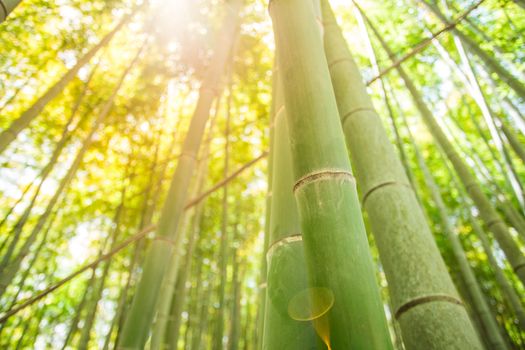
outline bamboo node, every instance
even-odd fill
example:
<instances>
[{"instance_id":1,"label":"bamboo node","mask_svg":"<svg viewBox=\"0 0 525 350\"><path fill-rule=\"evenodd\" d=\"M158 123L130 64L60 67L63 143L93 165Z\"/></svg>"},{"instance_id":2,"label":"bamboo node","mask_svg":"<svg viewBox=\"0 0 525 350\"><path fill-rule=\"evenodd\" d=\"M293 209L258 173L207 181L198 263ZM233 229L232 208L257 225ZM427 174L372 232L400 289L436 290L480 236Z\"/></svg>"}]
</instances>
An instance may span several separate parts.
<instances>
[{"instance_id":1,"label":"bamboo node","mask_svg":"<svg viewBox=\"0 0 525 350\"><path fill-rule=\"evenodd\" d=\"M213 95L218 96L220 92L220 89L218 87L202 86L200 88L201 93L207 90L211 92Z\"/></svg>"},{"instance_id":2,"label":"bamboo node","mask_svg":"<svg viewBox=\"0 0 525 350\"><path fill-rule=\"evenodd\" d=\"M301 188L308 184L320 181L339 179L355 183L355 179L351 172L347 170L337 169L323 169L307 174L296 181L293 187L293 191L294 193Z\"/></svg>"},{"instance_id":3,"label":"bamboo node","mask_svg":"<svg viewBox=\"0 0 525 350\"><path fill-rule=\"evenodd\" d=\"M499 223L503 223L503 222L500 218L497 218L493 219L489 221L485 224L488 229L492 228L490 227L492 226Z\"/></svg>"},{"instance_id":4,"label":"bamboo node","mask_svg":"<svg viewBox=\"0 0 525 350\"><path fill-rule=\"evenodd\" d=\"M353 62L353 59L350 57L341 57L343 58L339 58L332 61L328 64L328 68L331 69L332 69L332 67L339 63L346 62Z\"/></svg>"},{"instance_id":5,"label":"bamboo node","mask_svg":"<svg viewBox=\"0 0 525 350\"><path fill-rule=\"evenodd\" d=\"M360 107L362 108L357 108L352 110L348 112L343 116L341 118L341 124L344 126L347 120L349 120L349 117L355 113L365 111L369 111L374 113L376 112L374 108L372 107Z\"/></svg>"},{"instance_id":6,"label":"bamboo node","mask_svg":"<svg viewBox=\"0 0 525 350\"><path fill-rule=\"evenodd\" d=\"M432 302L447 302L458 305L463 306L463 302L457 298L449 295L441 294L435 294L431 295L421 296L411 300L400 306L397 310L394 315L396 320L398 320L402 314L418 305L427 303Z\"/></svg>"},{"instance_id":7,"label":"bamboo node","mask_svg":"<svg viewBox=\"0 0 525 350\"><path fill-rule=\"evenodd\" d=\"M175 241L166 237L162 236L156 236L152 239L155 241L161 241L166 242L174 246L175 245Z\"/></svg>"},{"instance_id":8,"label":"bamboo node","mask_svg":"<svg viewBox=\"0 0 525 350\"><path fill-rule=\"evenodd\" d=\"M513 269L515 273L517 273L519 269L524 268L525 266L525 262L522 263L515 266L513 266Z\"/></svg>"},{"instance_id":9,"label":"bamboo node","mask_svg":"<svg viewBox=\"0 0 525 350\"><path fill-rule=\"evenodd\" d=\"M185 156L190 158L196 161L198 161L197 156L196 154L184 151L179 154L179 157L181 157Z\"/></svg>"},{"instance_id":10,"label":"bamboo node","mask_svg":"<svg viewBox=\"0 0 525 350\"><path fill-rule=\"evenodd\" d=\"M364 207L367 200L370 196L371 194L377 190L385 187L394 185L398 185L409 188L411 190L413 189L412 188L409 184L401 182L395 181L388 181L379 184L373 187L364 194L362 198L361 205Z\"/></svg>"},{"instance_id":11,"label":"bamboo node","mask_svg":"<svg viewBox=\"0 0 525 350\"><path fill-rule=\"evenodd\" d=\"M283 238L274 242L268 249L266 255L267 262L269 263L271 257L278 248L288 245L288 244L302 242L302 234L298 233L299 234L294 234Z\"/></svg>"}]
</instances>

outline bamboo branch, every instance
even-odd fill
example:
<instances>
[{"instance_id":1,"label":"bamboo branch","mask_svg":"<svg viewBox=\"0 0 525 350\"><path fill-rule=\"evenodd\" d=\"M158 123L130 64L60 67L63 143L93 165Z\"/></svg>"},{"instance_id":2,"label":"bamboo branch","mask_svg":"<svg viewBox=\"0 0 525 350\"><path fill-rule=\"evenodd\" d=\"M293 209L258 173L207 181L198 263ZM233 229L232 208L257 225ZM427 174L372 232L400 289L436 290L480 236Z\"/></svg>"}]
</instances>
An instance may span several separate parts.
<instances>
[{"instance_id":1,"label":"bamboo branch","mask_svg":"<svg viewBox=\"0 0 525 350\"><path fill-rule=\"evenodd\" d=\"M480 6L485 0L480 0L468 9L462 14L454 20L440 30L433 34L429 37L421 41L414 46L408 53L396 60L393 64L386 68L380 71L379 74L374 77L365 84L368 86L370 85L385 75L393 69L399 66L408 59L420 52L425 48L435 39L436 39L444 33L454 28L464 20L469 14ZM352 1L355 6L361 11L360 6L353 0Z\"/></svg>"}]
</instances>

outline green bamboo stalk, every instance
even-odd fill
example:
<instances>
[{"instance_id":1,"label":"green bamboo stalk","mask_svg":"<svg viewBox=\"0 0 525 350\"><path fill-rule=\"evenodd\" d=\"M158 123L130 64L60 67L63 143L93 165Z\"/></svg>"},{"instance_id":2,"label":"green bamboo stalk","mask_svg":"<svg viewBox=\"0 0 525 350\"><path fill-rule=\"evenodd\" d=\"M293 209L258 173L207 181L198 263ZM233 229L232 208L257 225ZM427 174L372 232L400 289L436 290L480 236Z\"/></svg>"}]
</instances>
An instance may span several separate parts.
<instances>
[{"instance_id":1,"label":"green bamboo stalk","mask_svg":"<svg viewBox=\"0 0 525 350\"><path fill-rule=\"evenodd\" d=\"M244 313L245 315L244 320L245 318L243 329L244 330L243 335L243 350L247 350L252 349L251 344L254 344L252 335L254 334L252 331L253 326L252 319L252 312L251 303L246 301L245 305L245 309Z\"/></svg>"},{"instance_id":2,"label":"green bamboo stalk","mask_svg":"<svg viewBox=\"0 0 525 350\"><path fill-rule=\"evenodd\" d=\"M457 172L467 192L476 205L485 223L490 231L494 234L506 256L520 280L525 284L525 258L516 243L511 236L507 227L483 191L476 178L471 172L470 169L457 152L453 144L449 141L424 101L421 95L408 75L402 67L398 66L396 69L404 82L411 95L415 105L419 111L426 125L436 141L442 148ZM392 52L386 43L381 37L371 22L364 16L365 19L375 34L381 44L392 60L395 60Z\"/></svg>"},{"instance_id":3,"label":"green bamboo stalk","mask_svg":"<svg viewBox=\"0 0 525 350\"><path fill-rule=\"evenodd\" d=\"M182 246L183 240L178 240L178 246L174 247L174 254L172 254L171 261L165 277L163 281L163 286L159 298L159 304L157 308L157 316L152 334L151 350L169 348L169 344L166 343L166 337L167 325L170 318L175 317L180 317L180 315L174 315L171 313L170 306L175 297L176 288L179 278L178 276L179 270L184 270L188 264L187 260L183 267L179 264L182 253ZM211 138L217 116L218 106L215 115L212 119L208 128L208 132L209 136L201 159L195 184L196 194L201 193L204 187L208 169ZM202 207L204 202L200 202L196 207L194 211L192 225L183 223L184 231L184 237L189 237L186 249L188 250L193 249L192 245L198 232L195 227L200 221L200 217L202 213ZM219 106L219 101L216 105Z\"/></svg>"},{"instance_id":4,"label":"green bamboo stalk","mask_svg":"<svg viewBox=\"0 0 525 350\"><path fill-rule=\"evenodd\" d=\"M189 306L188 306L190 318L186 321L186 331L184 337L184 349L190 349L194 338L198 330L200 321L199 316L200 304L204 289L204 270L205 266L203 256L203 249L201 248L203 244L203 237L200 237L200 239L197 243L197 247L202 249L196 249L195 253L192 259L195 259L195 263L191 262L194 270L191 276L195 276L194 281L190 286L188 302ZM175 342L170 335L168 342L173 350L176 350ZM174 329L176 327L170 327L170 329Z\"/></svg>"},{"instance_id":5,"label":"green bamboo stalk","mask_svg":"<svg viewBox=\"0 0 525 350\"><path fill-rule=\"evenodd\" d=\"M294 181L293 190L297 203L304 244L310 287L316 290L326 290L328 295L332 295L334 304L325 316L330 334L323 334L324 340L336 349L391 349L392 347L367 241L354 179L352 174L326 59L323 52L323 44L319 26L320 18L316 18L313 3L296 0L272 0L269 8L272 19L276 42L279 73L282 77L285 104L292 158Z\"/></svg>"},{"instance_id":6,"label":"green bamboo stalk","mask_svg":"<svg viewBox=\"0 0 525 350\"><path fill-rule=\"evenodd\" d=\"M517 318L521 329L523 332L525 329L525 311L519 297L499 266L492 252L492 249L487 236L484 231L480 226L475 218L474 219L469 211L470 221L472 229L481 242L490 265L494 273L496 281L505 296L510 303L511 307Z\"/></svg>"},{"instance_id":7,"label":"green bamboo stalk","mask_svg":"<svg viewBox=\"0 0 525 350\"><path fill-rule=\"evenodd\" d=\"M143 198L138 231L142 231L146 227L151 225L153 214L158 204L158 199L161 193L162 181L165 177L167 162L163 162L159 169L157 169L159 161L159 149L162 141L163 129L159 130L158 138L154 143L154 156L149 169L154 176L150 176L144 194ZM144 240L142 240L136 245L132 254L131 261L129 265L129 272L126 283L119 298L118 308L114 318L117 322L114 322L117 332L114 343L114 349L117 346L120 336L126 314L125 309L129 293L131 289L133 276L136 266L140 266L143 256ZM169 152L168 158L171 158L182 118L183 109L185 102L181 103L177 121L176 121L171 141L168 148ZM166 120L168 108L166 106L165 111L164 121ZM169 101L169 89L165 99ZM108 348L110 344L104 345L104 350ZM108 339L112 331L111 328L108 334Z\"/></svg>"},{"instance_id":8,"label":"green bamboo stalk","mask_svg":"<svg viewBox=\"0 0 525 350\"><path fill-rule=\"evenodd\" d=\"M473 216L471 208L470 198L463 187L460 185L456 174L454 174L446 162L444 162L445 167L454 185L458 190L460 194L459 201L462 207L467 209L466 212L468 221L471 225L472 230L480 241L481 242L488 261L491 268L494 273L496 281L502 291L510 303L512 309L516 315L521 329L525 330L525 311L519 297L502 270L499 266L497 261L493 253L493 250L488 237L483 228L478 223L478 219ZM446 155L439 149L442 159L446 160Z\"/></svg>"},{"instance_id":9,"label":"green bamboo stalk","mask_svg":"<svg viewBox=\"0 0 525 350\"><path fill-rule=\"evenodd\" d=\"M276 101L277 63L274 61L272 76L272 99L270 111L269 126L269 148L267 164L267 189L265 213L264 241L263 248L263 252L266 252L269 246L270 234L271 206L273 193L272 194L273 184L273 169L274 147L274 138L275 131L274 124L276 112ZM261 274L260 274L258 290L259 296L257 311L256 344L255 350L261 350L264 330L264 325L267 288L267 260L265 254L262 254L261 259Z\"/></svg>"},{"instance_id":10,"label":"green bamboo stalk","mask_svg":"<svg viewBox=\"0 0 525 350\"><path fill-rule=\"evenodd\" d=\"M180 265L180 261L183 251L183 239L179 239L174 245L170 263L163 280L157 307L157 313L152 332L151 349L162 349L167 348L166 339L166 329L170 318L172 317L170 308L179 278L179 270L185 269ZM203 152L203 156L198 168L196 182L192 185L197 187L195 191L197 194L202 191L207 172L209 152L211 140L210 135ZM189 237L190 241L187 245L187 250L190 246L190 243L193 238L193 228L188 217L185 213L182 220L183 233L183 237ZM194 210L193 219L200 215L202 208L202 202L200 202ZM207 132L211 135L216 118L216 114L211 121Z\"/></svg>"},{"instance_id":11,"label":"green bamboo stalk","mask_svg":"<svg viewBox=\"0 0 525 350\"><path fill-rule=\"evenodd\" d=\"M87 350L91 337L91 333L95 319L99 301L101 300L109 272L112 260L104 262L101 275L92 286L92 294L87 307L87 314L83 321L82 331L80 337L78 345L78 349L83 350ZM124 185L121 191L121 199L114 216L113 221L114 226L111 233L107 237L104 246L108 246L112 249L114 249L119 240L121 229L122 214L126 197L127 185ZM129 177L129 169L132 159L130 155L123 180L125 182ZM107 249L103 246L103 250Z\"/></svg>"},{"instance_id":12,"label":"green bamboo stalk","mask_svg":"<svg viewBox=\"0 0 525 350\"><path fill-rule=\"evenodd\" d=\"M503 123L502 122L501 129L506 137L507 140L510 145L520 159L525 165L525 150L522 143L518 138L518 137L514 131Z\"/></svg>"},{"instance_id":13,"label":"green bamboo stalk","mask_svg":"<svg viewBox=\"0 0 525 350\"><path fill-rule=\"evenodd\" d=\"M460 348L480 348L478 340L449 275L409 181L367 93L358 70L327 1L322 1L325 31L325 49L340 114L354 168L362 194L362 203L368 214L388 283L393 306L393 315L400 324L406 348L442 349L450 346Z\"/></svg>"},{"instance_id":14,"label":"green bamboo stalk","mask_svg":"<svg viewBox=\"0 0 525 350\"><path fill-rule=\"evenodd\" d=\"M205 202L199 202L196 206L191 229L188 229L189 237L186 249L185 260L184 265L180 267L180 273L172 277L173 283L175 287L170 294L171 310L169 310L169 320L165 327L166 334L164 337L165 348L168 349L176 350L180 333L180 329L182 321L181 316L186 298L187 289L186 284L191 271L193 256L197 239L200 239L200 230L202 222L203 206ZM218 116L220 103L220 98L215 108L215 114L209 126L208 136L206 144L206 148L203 152L197 184L197 193L202 193L207 173L210 149L214 126ZM190 321L188 318L185 336L185 347L189 342L188 334ZM203 276L199 275L199 281Z\"/></svg>"},{"instance_id":15,"label":"green bamboo stalk","mask_svg":"<svg viewBox=\"0 0 525 350\"><path fill-rule=\"evenodd\" d=\"M90 61L92 57L96 55L98 51L107 45L118 31L126 24L127 24L140 7L138 7L129 14L123 17L123 18L112 31L107 34L98 44L87 52L84 56L80 58L74 66L69 70L36 101L27 110L22 113L18 119L14 120L8 128L0 133L0 154L4 152L7 147L14 141L19 133L23 130L35 119L51 100L53 100L58 94L62 92L66 85L74 79L80 69Z\"/></svg>"},{"instance_id":16,"label":"green bamboo stalk","mask_svg":"<svg viewBox=\"0 0 525 350\"><path fill-rule=\"evenodd\" d=\"M475 42L455 26L451 28L451 32L463 42L469 50L481 59L489 70L497 74L499 78L505 82L511 89L513 89L520 98L525 102L525 85L501 65L499 63L494 57L485 51ZM446 17L439 9L435 3L431 3L426 0L417 0L424 4L431 12L435 14L442 23L446 25L450 24L449 20Z\"/></svg>"},{"instance_id":17,"label":"green bamboo stalk","mask_svg":"<svg viewBox=\"0 0 525 350\"><path fill-rule=\"evenodd\" d=\"M503 214L511 225L516 230L523 241L525 242L525 220L523 217L509 201L504 199L500 201L499 209L500 208Z\"/></svg>"},{"instance_id":18,"label":"green bamboo stalk","mask_svg":"<svg viewBox=\"0 0 525 350\"><path fill-rule=\"evenodd\" d=\"M166 343L165 349L176 350L178 342L182 320L181 316L186 298L187 291L186 284L191 271L193 257L198 233L199 225L201 220L202 208L201 208L196 208L196 212L194 219L194 223L190 235L184 260L185 261L184 266L181 266L181 270L178 276L175 288L172 294L170 316L169 321L166 326L165 345Z\"/></svg>"},{"instance_id":19,"label":"green bamboo stalk","mask_svg":"<svg viewBox=\"0 0 525 350\"><path fill-rule=\"evenodd\" d=\"M22 0L0 0L0 23L1 23L6 20L7 17L21 1Z\"/></svg>"},{"instance_id":20,"label":"green bamboo stalk","mask_svg":"<svg viewBox=\"0 0 525 350\"><path fill-rule=\"evenodd\" d=\"M240 259L238 255L238 248L234 248L233 253L233 267L232 280L233 290L232 297L231 326L230 334L228 338L228 350L239 350L240 328L240 308L241 290L242 272L239 272ZM238 224L234 224L234 239L238 239ZM238 212L236 217L239 217L240 212Z\"/></svg>"},{"instance_id":21,"label":"green bamboo stalk","mask_svg":"<svg viewBox=\"0 0 525 350\"><path fill-rule=\"evenodd\" d=\"M38 247L36 249L32 258L24 272L22 277L17 285L18 289L12 298L9 307L5 308L8 312L15 308L17 304L19 296L24 290L25 282L28 277L32 271L44 245L48 243L47 238L51 229L57 218L57 214L55 211L48 223ZM7 325L7 321L0 324L0 339L4 339L2 333L5 329Z\"/></svg>"},{"instance_id":22,"label":"green bamboo stalk","mask_svg":"<svg viewBox=\"0 0 525 350\"><path fill-rule=\"evenodd\" d=\"M219 287L218 313L216 322L215 339L213 349L218 350L222 350L224 347L223 341L226 303L226 284L228 283L227 278L227 260L229 253L231 244L228 238L228 214L229 210L228 199L228 186L224 186L223 190L221 210L222 212L220 236L219 259L219 274L220 278ZM223 177L227 176L229 170L230 146L230 130L231 108L231 101L232 97L231 92L231 86L230 84L226 113L224 157Z\"/></svg>"},{"instance_id":23,"label":"green bamboo stalk","mask_svg":"<svg viewBox=\"0 0 525 350\"><path fill-rule=\"evenodd\" d=\"M493 143L503 159L503 165L506 174L509 174L510 185L522 207L524 206L525 198L518 175L516 173L512 160L509 155L504 146L502 138L495 122L494 113L487 102L486 98L481 88L473 67L463 46L461 41L456 36L454 40L462 62L466 72L467 78L470 83L471 95L478 105L480 109L486 125L490 133Z\"/></svg>"},{"instance_id":24,"label":"green bamboo stalk","mask_svg":"<svg viewBox=\"0 0 525 350\"><path fill-rule=\"evenodd\" d=\"M444 202L438 187L413 137L408 124L405 119L405 127L408 133L410 140L415 152L418 165L423 174L426 185L430 192L433 201L438 211L441 227L451 245L453 253L458 265L459 270L472 301L472 306L480 318L483 328L485 332L490 349L509 349L493 316L473 271L470 266L458 236L456 235Z\"/></svg>"},{"instance_id":25,"label":"green bamboo stalk","mask_svg":"<svg viewBox=\"0 0 525 350\"><path fill-rule=\"evenodd\" d=\"M177 235L177 230L184 208L191 176L196 166L196 159L211 106L212 102L217 94L221 89L220 81L232 48L238 21L238 15L241 5L241 0L232 0L226 3L227 12L222 30L220 34L210 70L206 75L201 87L198 102L182 150L161 215L155 237L147 254L143 270L123 331L118 349L142 349L147 339L158 298L158 292L173 250L172 246L175 241L181 238L180 231Z\"/></svg>"},{"instance_id":26,"label":"green bamboo stalk","mask_svg":"<svg viewBox=\"0 0 525 350\"><path fill-rule=\"evenodd\" d=\"M85 287L81 298L75 309L75 312L70 324L66 337L61 348L63 350L68 346L70 340L72 340L76 333L78 329L78 324L82 313L88 301L89 297L90 290L96 281L96 269L92 269L90 278L88 280ZM101 250L100 254L103 252Z\"/></svg>"},{"instance_id":27,"label":"green bamboo stalk","mask_svg":"<svg viewBox=\"0 0 525 350\"><path fill-rule=\"evenodd\" d=\"M308 288L308 279L299 219L298 209L292 191L294 180L291 167L292 160L286 116L279 73L274 78L274 107L275 113L273 125L274 130L272 176L272 198L269 228L269 242L266 256L268 269L266 281L267 285L267 290L263 333L261 338L263 350L281 349L319 349L319 339L316 335L311 323L295 320L296 315L290 315L288 309L291 299L302 291Z\"/></svg>"},{"instance_id":28,"label":"green bamboo stalk","mask_svg":"<svg viewBox=\"0 0 525 350\"><path fill-rule=\"evenodd\" d=\"M192 338L191 346L191 350L199 350L207 347L201 347L203 337L208 327L209 321L209 309L211 302L211 295L213 290L213 286L209 283L202 299L200 299L201 307L199 311L199 319L200 321L198 327ZM213 279L213 273L210 267L210 270L207 275L207 280L210 281Z\"/></svg>"},{"instance_id":29,"label":"green bamboo stalk","mask_svg":"<svg viewBox=\"0 0 525 350\"><path fill-rule=\"evenodd\" d=\"M408 155L406 153L401 135L395 119L393 108L390 100L388 92L392 95L394 102L398 108L398 112L402 114L402 110L399 107L399 103L395 96L393 95L391 86L387 90L387 85L384 79L380 78L381 90L382 94L393 129L397 147L401 157L401 162L408 178L410 184L419 204L423 203L420 198L415 186L415 176L409 163ZM375 75L379 76L380 70L377 58L375 55L374 49L369 39L368 35L365 35L365 43L369 52L369 57L373 67ZM365 23L357 11L357 21L363 33L367 34ZM344 40L344 38L339 35L337 30L334 36L335 39ZM341 44L343 48L347 47L346 42L342 41ZM359 81L362 81L361 77L359 75ZM359 72L354 70L354 74ZM327 15L331 15L330 11ZM349 50L346 50L350 54ZM337 91L336 93L336 99L337 97Z\"/></svg>"}]
</instances>

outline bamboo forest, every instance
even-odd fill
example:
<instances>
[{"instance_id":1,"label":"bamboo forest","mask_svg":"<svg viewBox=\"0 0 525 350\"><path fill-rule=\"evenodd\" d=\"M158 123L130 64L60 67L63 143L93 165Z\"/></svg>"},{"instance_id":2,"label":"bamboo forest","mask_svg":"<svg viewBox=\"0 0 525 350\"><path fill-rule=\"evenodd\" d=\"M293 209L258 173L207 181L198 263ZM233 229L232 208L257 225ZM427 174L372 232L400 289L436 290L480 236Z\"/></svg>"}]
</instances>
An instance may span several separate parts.
<instances>
[{"instance_id":1,"label":"bamboo forest","mask_svg":"<svg viewBox=\"0 0 525 350\"><path fill-rule=\"evenodd\" d=\"M525 349L525 0L0 0L0 349L201 350L493 350Z\"/></svg>"}]
</instances>

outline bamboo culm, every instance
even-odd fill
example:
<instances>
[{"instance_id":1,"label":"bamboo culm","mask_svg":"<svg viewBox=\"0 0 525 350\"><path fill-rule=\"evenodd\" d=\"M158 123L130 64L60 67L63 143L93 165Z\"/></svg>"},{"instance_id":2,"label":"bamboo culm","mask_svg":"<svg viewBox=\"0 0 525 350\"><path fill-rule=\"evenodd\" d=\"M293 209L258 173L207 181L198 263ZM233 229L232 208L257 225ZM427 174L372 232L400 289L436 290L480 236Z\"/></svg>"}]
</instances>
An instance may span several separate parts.
<instances>
[{"instance_id":1,"label":"bamboo culm","mask_svg":"<svg viewBox=\"0 0 525 350\"><path fill-rule=\"evenodd\" d=\"M359 71L348 48L327 1L322 1L325 31L325 51L329 65L340 116L358 183L360 187L363 206L368 214L375 240L388 283L393 307L393 316L400 324L406 349L441 349L449 346L458 348L473 349L481 347L445 265L409 181L367 92Z\"/></svg>"},{"instance_id":2,"label":"bamboo culm","mask_svg":"<svg viewBox=\"0 0 525 350\"><path fill-rule=\"evenodd\" d=\"M311 322L296 320L297 315L289 315L288 307L293 297L308 288L307 271L297 206L293 193L293 176L291 166L291 152L286 117L286 111L282 95L282 87L278 72L274 77L274 95L273 140L272 188L270 220L268 229L269 239L265 257L267 261L266 292L267 290L263 333L261 338L263 350L269 350L281 348L290 350L313 349L319 348L320 338L316 335Z\"/></svg>"},{"instance_id":3,"label":"bamboo culm","mask_svg":"<svg viewBox=\"0 0 525 350\"><path fill-rule=\"evenodd\" d=\"M21 1L22 0L0 0L0 23L1 23L6 20L7 17Z\"/></svg>"}]
</instances>

